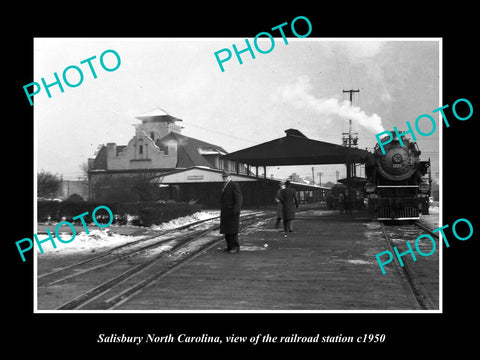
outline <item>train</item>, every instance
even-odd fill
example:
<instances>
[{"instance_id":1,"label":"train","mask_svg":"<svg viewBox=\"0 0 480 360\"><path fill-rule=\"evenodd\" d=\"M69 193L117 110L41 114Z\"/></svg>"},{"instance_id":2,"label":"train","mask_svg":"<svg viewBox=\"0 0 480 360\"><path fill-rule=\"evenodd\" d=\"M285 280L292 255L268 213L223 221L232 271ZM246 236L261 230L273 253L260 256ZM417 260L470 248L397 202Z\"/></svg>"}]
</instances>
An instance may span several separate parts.
<instances>
[{"instance_id":1,"label":"train","mask_svg":"<svg viewBox=\"0 0 480 360\"><path fill-rule=\"evenodd\" d=\"M420 213L428 215L431 189L431 181L428 176L430 167L430 160L424 161L420 160L421 152L416 142L402 136L403 147L395 132L392 132L393 140L384 146L385 154L383 154L377 142L373 154L367 158L365 165L365 172L367 179L365 190L368 201L375 203L377 220L415 220L420 218Z\"/></svg>"}]
</instances>

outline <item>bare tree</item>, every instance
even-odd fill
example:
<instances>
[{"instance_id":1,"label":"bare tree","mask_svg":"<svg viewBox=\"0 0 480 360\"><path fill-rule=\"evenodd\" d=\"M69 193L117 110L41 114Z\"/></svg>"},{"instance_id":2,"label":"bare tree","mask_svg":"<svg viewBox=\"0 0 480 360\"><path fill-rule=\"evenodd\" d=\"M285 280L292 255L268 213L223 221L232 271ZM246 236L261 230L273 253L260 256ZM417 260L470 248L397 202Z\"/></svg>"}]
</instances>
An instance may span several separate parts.
<instances>
[{"instance_id":1,"label":"bare tree","mask_svg":"<svg viewBox=\"0 0 480 360\"><path fill-rule=\"evenodd\" d=\"M43 170L37 174L37 197L49 198L53 197L55 193L59 190L62 182L63 181L61 177L53 174L49 172Z\"/></svg>"},{"instance_id":2,"label":"bare tree","mask_svg":"<svg viewBox=\"0 0 480 360\"><path fill-rule=\"evenodd\" d=\"M148 173L142 173L144 174L124 175L120 175L112 177L106 177L96 180L93 184L93 189L96 197L105 201L133 202L138 201L156 201L161 198L162 193L157 184L152 183L151 180L152 174Z\"/></svg>"},{"instance_id":3,"label":"bare tree","mask_svg":"<svg viewBox=\"0 0 480 360\"><path fill-rule=\"evenodd\" d=\"M82 171L82 176L80 176L79 175L78 180L84 181L87 181L88 177L88 173L89 169L88 162L83 162L79 167Z\"/></svg>"}]
</instances>

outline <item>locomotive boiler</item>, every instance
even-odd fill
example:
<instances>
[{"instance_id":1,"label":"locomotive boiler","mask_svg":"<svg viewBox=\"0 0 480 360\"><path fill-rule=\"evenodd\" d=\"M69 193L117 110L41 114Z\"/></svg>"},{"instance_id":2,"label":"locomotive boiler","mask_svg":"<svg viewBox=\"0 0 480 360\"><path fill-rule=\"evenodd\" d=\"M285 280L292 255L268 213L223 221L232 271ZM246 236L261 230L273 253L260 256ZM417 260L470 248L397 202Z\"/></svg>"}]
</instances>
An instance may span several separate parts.
<instances>
[{"instance_id":1,"label":"locomotive boiler","mask_svg":"<svg viewBox=\"0 0 480 360\"><path fill-rule=\"evenodd\" d=\"M391 132L394 137L392 141L384 146L385 155L381 150L377 142L372 156L367 159L365 166L366 175L368 180L365 189L370 199L375 199L377 211L378 220L413 220L419 218L421 212L428 215L430 188L430 182L424 178L430 166L430 160L421 162L420 157L421 152L418 147L417 143L407 138L402 137L403 147L397 137L395 132Z\"/></svg>"}]
</instances>

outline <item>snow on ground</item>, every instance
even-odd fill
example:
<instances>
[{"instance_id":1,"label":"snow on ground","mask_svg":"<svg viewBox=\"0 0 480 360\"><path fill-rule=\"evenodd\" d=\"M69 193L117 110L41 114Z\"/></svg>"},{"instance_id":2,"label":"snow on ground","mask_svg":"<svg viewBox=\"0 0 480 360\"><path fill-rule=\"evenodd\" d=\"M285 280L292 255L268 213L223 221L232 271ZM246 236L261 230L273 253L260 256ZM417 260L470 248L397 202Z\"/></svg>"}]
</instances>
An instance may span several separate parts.
<instances>
[{"instance_id":1,"label":"snow on ground","mask_svg":"<svg viewBox=\"0 0 480 360\"><path fill-rule=\"evenodd\" d=\"M152 225L149 229L157 231L174 229L187 224L194 222L208 219L216 217L220 215L220 211L200 211L191 215L174 219L168 222L157 225Z\"/></svg>"},{"instance_id":2,"label":"snow on ground","mask_svg":"<svg viewBox=\"0 0 480 360\"><path fill-rule=\"evenodd\" d=\"M120 234L109 228L101 229L89 227L89 235L85 231L77 232L75 237L71 242L65 243L55 239L56 248L53 248L51 241L47 241L41 244L45 254L41 254L35 241L38 255L46 255L59 256L71 254L92 253L106 251L114 246L119 246L131 242L143 239L148 235L142 235L136 236ZM213 218L219 215L219 211L200 211L189 216L181 217L159 225L152 225L150 229L156 231L169 230L174 229L187 224L206 219ZM71 233L64 233L60 232L59 236L67 242L72 237ZM39 241L45 240L49 236L37 234ZM53 238L55 236L52 230ZM112 226L113 230L116 227Z\"/></svg>"},{"instance_id":3,"label":"snow on ground","mask_svg":"<svg viewBox=\"0 0 480 360\"><path fill-rule=\"evenodd\" d=\"M60 242L58 239L55 239L56 248L54 250L50 241L42 243L44 254L41 254L36 243L37 252L40 256L47 255L59 256L84 253L92 253L105 251L114 246L119 246L134 241L146 238L146 235L136 236L129 236L116 233L106 228L107 229L90 230L88 236L85 232L77 233L75 237L71 242L65 243ZM67 242L72 236L71 234L63 233L58 234ZM40 241L49 238L45 235L37 235Z\"/></svg>"}]
</instances>

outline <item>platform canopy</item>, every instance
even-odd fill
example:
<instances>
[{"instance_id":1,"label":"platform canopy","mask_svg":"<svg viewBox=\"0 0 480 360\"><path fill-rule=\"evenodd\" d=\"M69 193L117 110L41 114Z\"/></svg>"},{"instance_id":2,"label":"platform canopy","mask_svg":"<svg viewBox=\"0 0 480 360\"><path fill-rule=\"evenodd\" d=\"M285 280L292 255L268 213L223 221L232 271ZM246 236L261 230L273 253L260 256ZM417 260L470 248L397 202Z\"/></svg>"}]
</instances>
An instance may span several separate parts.
<instances>
[{"instance_id":1,"label":"platform canopy","mask_svg":"<svg viewBox=\"0 0 480 360\"><path fill-rule=\"evenodd\" d=\"M339 145L316 140L309 139L299 131L295 129L285 130L286 136L221 156L221 159L236 161L253 166L275 166L298 165L329 164L346 164L349 148L344 146ZM353 163L363 163L371 153L365 150L354 148L350 148L350 161Z\"/></svg>"}]
</instances>

